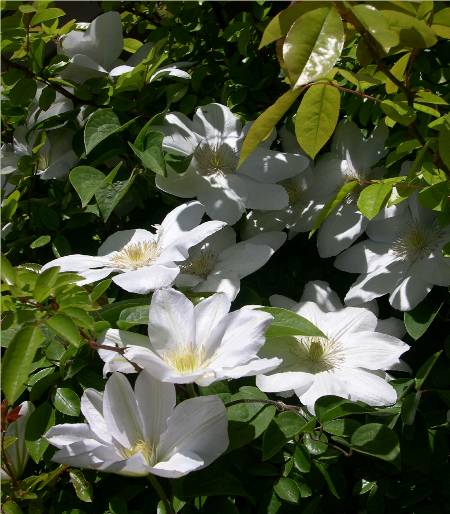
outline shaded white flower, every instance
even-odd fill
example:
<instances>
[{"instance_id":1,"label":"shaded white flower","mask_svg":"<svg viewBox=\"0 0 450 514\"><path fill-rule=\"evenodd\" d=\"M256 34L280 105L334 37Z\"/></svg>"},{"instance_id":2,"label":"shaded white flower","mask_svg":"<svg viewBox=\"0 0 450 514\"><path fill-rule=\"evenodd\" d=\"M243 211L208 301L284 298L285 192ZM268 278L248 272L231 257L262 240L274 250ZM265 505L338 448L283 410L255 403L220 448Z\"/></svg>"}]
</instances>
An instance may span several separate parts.
<instances>
[{"instance_id":1,"label":"shaded white flower","mask_svg":"<svg viewBox=\"0 0 450 514\"><path fill-rule=\"evenodd\" d=\"M74 132L68 129L59 129L58 132L51 131L46 134L46 139L44 145L39 149L36 173L44 180L53 179L59 179L65 177L69 171L77 161L79 159L72 148L72 139ZM1 151L2 167L1 171L2 179L2 188L7 196L15 187L8 183L8 178L3 175L15 175L18 170L18 162L23 156L32 156L32 150L35 144L37 136L36 132L29 133L29 128L22 126L15 130L12 144L2 144Z\"/></svg>"},{"instance_id":2,"label":"shaded white flower","mask_svg":"<svg viewBox=\"0 0 450 514\"><path fill-rule=\"evenodd\" d=\"M201 222L205 208L198 202L193 201L179 206L168 214L160 225L155 226L155 233L140 229L119 231L108 237L100 247L97 256L77 254L65 256L54 260L43 266L42 272L51 267L59 266L62 271L73 271L85 278L79 284L86 284L101 280L113 273L120 273L111 278L118 286L130 292L145 294L155 289L171 285L180 271L177 262L185 260L188 256L188 250L224 226L224 223L216 221Z\"/></svg>"},{"instance_id":3,"label":"shaded white flower","mask_svg":"<svg viewBox=\"0 0 450 514\"><path fill-rule=\"evenodd\" d=\"M35 409L31 402L25 401L19 405L18 418L14 421L10 422L7 427L3 442L5 446L5 455L15 479L17 479L21 477L25 469L29 457L25 442L25 436L26 426L30 416ZM10 481L11 479L8 473L7 466L2 457L1 477L1 481Z\"/></svg>"},{"instance_id":4,"label":"shaded white flower","mask_svg":"<svg viewBox=\"0 0 450 514\"><path fill-rule=\"evenodd\" d=\"M180 266L181 271L176 280L177 287L189 287L195 291L208 292L223 292L233 301L240 290L240 280L263 266L286 239L286 234L282 232L269 232L261 234L242 242L236 243L236 233L231 227L225 227L217 232L195 247L189 249L189 259Z\"/></svg>"},{"instance_id":5,"label":"shaded white flower","mask_svg":"<svg viewBox=\"0 0 450 514\"><path fill-rule=\"evenodd\" d=\"M62 464L131 476L144 476L150 474L171 478L177 478L207 466L224 452L228 445L227 422L226 410L221 400L214 396L204 396L186 400L176 406L175 387L171 384L159 383L144 371L139 374L133 391L126 377L119 373L114 373L107 382L104 394L89 388L84 391L80 406L87 423L63 424L54 426L45 435L46 439L60 450L54 454L53 460Z\"/></svg>"},{"instance_id":6,"label":"shaded white flower","mask_svg":"<svg viewBox=\"0 0 450 514\"><path fill-rule=\"evenodd\" d=\"M256 354L265 341L264 333L273 318L269 314L245 308L229 313L231 302L224 293L216 293L195 305L183 294L173 289L160 289L153 294L149 314L148 336L110 329L100 341L108 345L112 344L125 349L124 354L127 359L145 369L156 378L164 382L181 383L195 383L205 386L219 380L249 376L274 369L280 362L278 358L268 359L260 359ZM106 361L105 371L115 369L125 373L135 371L127 361L116 356ZM105 358L105 351L101 350L100 357Z\"/></svg>"},{"instance_id":7,"label":"shaded white flower","mask_svg":"<svg viewBox=\"0 0 450 514\"><path fill-rule=\"evenodd\" d=\"M385 208L375 219L370 222L366 230L368 239L349 248L336 259L335 266L340 270L361 274L351 287L345 298L347 304L358 305L389 293L389 302L394 308L404 311L410 310L423 300L434 285L443 286L450 286L450 262L442 254L442 246L450 240L450 227L443 227L438 223L435 213L420 206L415 195L396 206Z\"/></svg>"},{"instance_id":8,"label":"shaded white flower","mask_svg":"<svg viewBox=\"0 0 450 514\"><path fill-rule=\"evenodd\" d=\"M29 113L27 119L27 126L32 127L37 124L70 111L74 110L73 101L56 91L54 100L51 103L47 110L43 110L39 105L39 101L42 93L45 88L43 85L38 85L35 97L31 103L29 109ZM73 93L73 89L65 87L70 93ZM65 120L58 124L58 127L65 123ZM46 130L50 130L46 126Z\"/></svg>"},{"instance_id":9,"label":"shaded white flower","mask_svg":"<svg viewBox=\"0 0 450 514\"><path fill-rule=\"evenodd\" d=\"M307 167L308 161L305 157L271 150L264 145L260 145L238 169L237 166L241 147L245 133L238 118L225 106L215 103L197 108L192 121L180 113L170 113L165 118L165 123L159 128L165 135L163 142L164 149L175 154L192 158L189 166L183 174L169 169L166 177L159 175L155 178L157 187L166 192L184 198L196 197L206 206L206 211L211 218L223 220L230 224L237 222L247 208L262 210L278 210L288 206L288 193L278 182L297 175L299 171Z\"/></svg>"},{"instance_id":10,"label":"shaded white flower","mask_svg":"<svg viewBox=\"0 0 450 514\"><path fill-rule=\"evenodd\" d=\"M283 359L282 363L272 374L258 375L256 379L257 386L264 392L284 392L293 390L300 400L313 413L315 401L322 396L335 395L355 401L359 400L374 406L389 405L395 403L397 397L395 390L388 382L384 370L398 368L400 355L409 349L408 345L392 335L378 331L388 326L380 325L375 314L366 308L346 307L342 308L336 294L330 290L326 283L312 283L307 286L304 297L314 299L318 304L311 301L303 301L296 303L289 299L281 296L271 297L272 301L275 305L292 310L312 323L322 332L324 336L291 336L270 338L261 351L261 355L268 358L279 357ZM388 332L394 332L396 328L388 327Z\"/></svg>"},{"instance_id":11,"label":"shaded white flower","mask_svg":"<svg viewBox=\"0 0 450 514\"><path fill-rule=\"evenodd\" d=\"M147 57L152 47L151 43L143 44L124 64L118 59L123 49L123 37L121 20L118 12L110 11L99 16L88 25L85 31L73 30L63 37L59 51L70 58L69 63L62 73L63 77L78 83L83 82L88 79L108 75L113 78L131 71ZM180 66L192 64L187 62L180 62L159 68L147 81L151 82L157 78L166 75L190 80L190 75L186 72L179 69Z\"/></svg>"},{"instance_id":12,"label":"shaded white flower","mask_svg":"<svg viewBox=\"0 0 450 514\"><path fill-rule=\"evenodd\" d=\"M300 148L294 135L286 127L282 127L279 132L282 145L284 151L301 156L307 160L308 164L307 168L298 168L296 175L279 183L287 190L289 202L285 209L274 211L267 211L253 210L247 214L245 223L241 232L242 237L246 239L260 232L288 229L290 238L299 232L305 232L311 230L316 216L323 206L317 203L317 194L315 190L316 183L313 163Z\"/></svg>"}]
</instances>

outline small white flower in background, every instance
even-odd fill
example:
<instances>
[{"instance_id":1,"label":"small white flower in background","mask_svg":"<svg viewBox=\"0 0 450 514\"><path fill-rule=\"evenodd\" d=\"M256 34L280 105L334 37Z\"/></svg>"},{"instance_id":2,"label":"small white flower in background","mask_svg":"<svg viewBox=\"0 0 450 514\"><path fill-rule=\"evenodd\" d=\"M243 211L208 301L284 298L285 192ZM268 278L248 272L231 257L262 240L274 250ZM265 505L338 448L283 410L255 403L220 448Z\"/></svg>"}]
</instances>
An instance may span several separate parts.
<instances>
[{"instance_id":1,"label":"small white flower in background","mask_svg":"<svg viewBox=\"0 0 450 514\"><path fill-rule=\"evenodd\" d=\"M108 75L113 78L131 71L145 59L152 47L151 43L143 44L124 64L118 59L123 50L123 39L122 26L119 13L111 11L98 16L92 23L86 25L85 31L73 30L63 37L59 51L70 58L69 63L61 74L63 78L79 83L83 82L88 79ZM190 79L190 75L186 72L179 69L179 67L192 64L188 62L179 62L159 68L149 79L149 83L159 77L167 75L184 79Z\"/></svg>"},{"instance_id":2,"label":"small white flower in background","mask_svg":"<svg viewBox=\"0 0 450 514\"><path fill-rule=\"evenodd\" d=\"M359 400L373 406L378 406L394 404L397 398L395 390L387 381L388 377L383 370L398 369L400 356L409 349L408 345L392 335L377 331L386 329L392 333L398 333L398 326L380 323L374 313L366 308L342 307L336 294L330 290L327 283L308 283L304 297L315 301L303 301L296 303L289 299L278 295L271 298L272 304L292 310L312 323L325 335L321 336L295 336L277 337L269 339L261 351L261 355L267 358L279 357L283 359L282 364L270 374L258 375L256 379L257 386L264 392L285 392L293 390L303 404L313 413L316 399L326 395L335 395L355 401Z\"/></svg>"},{"instance_id":3,"label":"small white flower in background","mask_svg":"<svg viewBox=\"0 0 450 514\"><path fill-rule=\"evenodd\" d=\"M207 466L227 450L228 442L226 410L221 400L214 396L204 396L186 400L176 406L175 387L171 384L159 383L144 371L137 378L134 391L124 375L115 372L107 381L104 394L89 388L84 391L80 406L87 423L55 425L44 435L48 441L59 449L53 457L53 461L71 466L99 470L129 476L144 476L151 474L171 478L177 478Z\"/></svg>"},{"instance_id":4,"label":"small white flower in background","mask_svg":"<svg viewBox=\"0 0 450 514\"><path fill-rule=\"evenodd\" d=\"M26 426L30 416L34 410L33 403L26 401L20 404L17 419L8 423L4 437L3 443L5 446L5 455L9 465L16 479L21 477L25 469L29 456L26 448L25 437ZM11 477L9 475L5 461L2 457L1 477L1 481L10 481Z\"/></svg>"},{"instance_id":5,"label":"small white flower in background","mask_svg":"<svg viewBox=\"0 0 450 514\"><path fill-rule=\"evenodd\" d=\"M51 131L47 133L45 143L39 150L39 157L37 165L37 173L43 180L64 178L72 167L77 162L78 158L72 148L72 138L74 134L73 130L63 128L58 130L57 132ZM2 145L1 150L2 168L1 172L2 178L2 189L6 195L10 194L15 187L8 183L8 177L2 176L15 174L18 170L18 162L20 158L28 155L32 156L32 150L35 144L37 135L35 131L28 135L29 129L22 125L15 130L12 144L6 144Z\"/></svg>"},{"instance_id":6,"label":"small white flower in background","mask_svg":"<svg viewBox=\"0 0 450 514\"><path fill-rule=\"evenodd\" d=\"M307 168L298 168L296 175L279 183L288 192L289 204L285 209L276 211L264 211L254 210L247 214L245 223L241 232L241 236L246 239L260 232L288 229L290 238L299 232L305 232L311 230L316 214L323 207L316 203L315 185L317 186L314 173L314 164L301 150L294 135L286 127L282 127L279 132L283 151L301 156L307 160L308 164Z\"/></svg>"},{"instance_id":7,"label":"small white flower in background","mask_svg":"<svg viewBox=\"0 0 450 514\"><path fill-rule=\"evenodd\" d=\"M263 266L286 239L286 234L282 232L268 232L236 244L236 235L234 230L228 226L217 232L195 247L189 249L189 259L180 266L181 271L177 278L175 283L177 287L187 287L200 292L223 292L233 301L240 290L240 280Z\"/></svg>"},{"instance_id":8,"label":"small white flower in background","mask_svg":"<svg viewBox=\"0 0 450 514\"><path fill-rule=\"evenodd\" d=\"M155 233L140 229L119 231L108 237L100 247L97 256L77 254L65 256L54 260L43 266L42 272L51 267L59 266L61 271L75 271L85 279L77 282L81 285L104 279L112 273L120 273L111 278L118 286L130 292L145 294L155 289L171 285L180 271L176 262L183 261L188 257L188 250L224 226L223 222L211 221L200 223L205 211L201 203L193 201L179 206L169 213L160 225L156 226Z\"/></svg>"},{"instance_id":9,"label":"small white flower in background","mask_svg":"<svg viewBox=\"0 0 450 514\"><path fill-rule=\"evenodd\" d=\"M379 126L365 139L359 129L351 120L344 120L339 123L334 134L331 145L331 152L320 157L312 169L298 177L298 198L302 209L293 210L289 223L293 233L310 231L317 215L328 201L332 199L345 183L354 180L362 181L381 177L384 173L383 168L372 168L386 153L384 146L388 133L387 127ZM356 204L357 196L350 194L339 207L327 217L318 230L317 245L320 256L325 258L337 255L351 245L364 231L368 221L359 211ZM287 147L294 151L293 144L285 136ZM297 215L297 224L293 218ZM296 152L301 152L298 146Z\"/></svg>"},{"instance_id":10,"label":"small white flower in background","mask_svg":"<svg viewBox=\"0 0 450 514\"><path fill-rule=\"evenodd\" d=\"M434 285L443 286L450 286L450 261L442 255L442 247L450 240L450 227L443 227L438 224L435 213L420 206L415 195L396 206L385 208L368 226L366 231L369 238L353 246L340 255L334 263L337 268L344 271L361 274L351 287L345 298L347 304L358 305L389 293L389 302L394 308L404 311L411 310L426 297Z\"/></svg>"},{"instance_id":11,"label":"small white flower in background","mask_svg":"<svg viewBox=\"0 0 450 514\"><path fill-rule=\"evenodd\" d=\"M206 206L206 211L211 218L225 221L231 225L238 221L247 208L262 210L276 210L286 208L289 200L286 190L277 183L296 175L309 164L305 157L271 150L264 145L260 145L238 169L239 151L246 133L237 117L225 106L215 103L197 108L192 121L180 113L170 113L165 118L165 122L159 129L165 134L163 145L164 149L175 154L192 158L189 166L185 172L181 174L169 169L166 177L159 175L155 178L157 187L166 192L184 198L196 197Z\"/></svg>"},{"instance_id":12,"label":"small white flower in background","mask_svg":"<svg viewBox=\"0 0 450 514\"><path fill-rule=\"evenodd\" d=\"M131 372L135 371L126 359L141 366L159 381L177 383L195 383L205 386L219 380L251 376L274 369L281 362L279 358L265 359L258 358L257 352L265 342L265 331L273 318L268 313L244 308L230 313L230 301L224 293L216 293L195 305L183 294L173 289L160 289L153 294L149 314L148 337L139 334L111 329L98 341L106 345L115 345L125 349L124 354L126 358L110 357L106 353L116 353L109 350L100 350L100 356L106 360L104 371L115 370L123 372Z\"/></svg>"}]
</instances>

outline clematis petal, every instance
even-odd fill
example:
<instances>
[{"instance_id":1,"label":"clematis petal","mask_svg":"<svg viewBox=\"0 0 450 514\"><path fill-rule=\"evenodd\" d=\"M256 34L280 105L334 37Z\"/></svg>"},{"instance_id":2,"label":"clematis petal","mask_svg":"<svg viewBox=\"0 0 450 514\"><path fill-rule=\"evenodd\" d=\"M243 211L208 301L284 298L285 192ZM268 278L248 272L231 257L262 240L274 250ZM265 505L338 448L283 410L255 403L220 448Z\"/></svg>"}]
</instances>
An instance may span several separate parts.
<instances>
[{"instance_id":1,"label":"clematis petal","mask_svg":"<svg viewBox=\"0 0 450 514\"><path fill-rule=\"evenodd\" d=\"M370 311L368 309L355 307L347 307L343 309L333 312L329 312L325 314L327 334L333 339L337 341L351 333L358 333L364 331L374 331L377 325L377 317Z\"/></svg>"},{"instance_id":2,"label":"clematis petal","mask_svg":"<svg viewBox=\"0 0 450 514\"><path fill-rule=\"evenodd\" d=\"M178 405L169 419L167 430L162 434L158 448L158 462L169 460L174 454L197 454L203 461L202 467L206 466L227 450L228 444L227 417L224 403L216 396L204 396L186 400Z\"/></svg>"},{"instance_id":3,"label":"clematis petal","mask_svg":"<svg viewBox=\"0 0 450 514\"><path fill-rule=\"evenodd\" d=\"M282 359L276 358L268 359L262 358L256 358L245 364L223 369L217 374L216 380L220 380L222 378L233 379L267 373L272 371L282 363Z\"/></svg>"},{"instance_id":4,"label":"clematis petal","mask_svg":"<svg viewBox=\"0 0 450 514\"><path fill-rule=\"evenodd\" d=\"M149 373L144 370L139 375L136 381L135 388L135 394L138 409L141 419L145 440L154 442L155 444L159 441L160 435L167 429L167 421L174 409L176 404L176 396L174 384L163 383L153 378Z\"/></svg>"},{"instance_id":5,"label":"clematis petal","mask_svg":"<svg viewBox=\"0 0 450 514\"><path fill-rule=\"evenodd\" d=\"M258 182L250 178L246 178L246 206L249 208L265 211L270 210L277 210L286 208L289 203L289 198L287 192L283 186L276 184L267 184Z\"/></svg>"},{"instance_id":6,"label":"clematis petal","mask_svg":"<svg viewBox=\"0 0 450 514\"><path fill-rule=\"evenodd\" d=\"M353 246L337 256L334 265L337 269L353 273L370 273L378 269L381 269L392 264L398 257L390 249L390 245L367 240Z\"/></svg>"},{"instance_id":7,"label":"clematis petal","mask_svg":"<svg viewBox=\"0 0 450 514\"><path fill-rule=\"evenodd\" d=\"M328 283L323 281L309 281L304 287L300 302L308 301L316 303L324 312L336 311L343 308L343 305L338 296L330 287Z\"/></svg>"},{"instance_id":8,"label":"clematis petal","mask_svg":"<svg viewBox=\"0 0 450 514\"><path fill-rule=\"evenodd\" d=\"M344 202L321 224L318 234L317 243L319 253L322 258L330 257L338 254L350 246L364 231L367 224L367 220L357 209L356 205L352 203L348 204Z\"/></svg>"},{"instance_id":9,"label":"clematis petal","mask_svg":"<svg viewBox=\"0 0 450 514\"><path fill-rule=\"evenodd\" d=\"M79 254L74 254L55 259L47 263L41 268L41 272L45 271L49 268L59 266L61 272L69 271L78 272L83 272L83 271L95 268L101 268L108 265L110 261L103 257L99 257Z\"/></svg>"},{"instance_id":10,"label":"clematis petal","mask_svg":"<svg viewBox=\"0 0 450 514\"><path fill-rule=\"evenodd\" d=\"M104 418L113 438L126 448L132 448L138 440L143 440L143 428L136 401L133 391L126 377L119 373L113 373L106 384L104 395L103 408Z\"/></svg>"},{"instance_id":11,"label":"clematis petal","mask_svg":"<svg viewBox=\"0 0 450 514\"><path fill-rule=\"evenodd\" d=\"M371 331L357 331L359 332L347 334L340 339L343 346L344 366L365 368L371 370L390 369L398 360L403 353L409 350L409 346L399 339L390 335Z\"/></svg>"},{"instance_id":12,"label":"clematis petal","mask_svg":"<svg viewBox=\"0 0 450 514\"><path fill-rule=\"evenodd\" d=\"M93 433L100 439L109 444L112 444L112 437L104 418L103 411L103 394L91 388L86 388L81 398L81 411Z\"/></svg>"},{"instance_id":13,"label":"clematis petal","mask_svg":"<svg viewBox=\"0 0 450 514\"><path fill-rule=\"evenodd\" d=\"M112 278L113 282L126 291L141 294L146 294L159 288L171 286L179 273L179 268L173 264L170 267L168 264L164 265L155 264L150 266L146 266L136 270L125 272L115 276Z\"/></svg>"},{"instance_id":14,"label":"clematis petal","mask_svg":"<svg viewBox=\"0 0 450 514\"><path fill-rule=\"evenodd\" d=\"M101 444L97 439L96 435L86 423L67 423L54 426L49 429L45 435L46 440L58 448L63 448L74 443L91 439L97 444Z\"/></svg>"},{"instance_id":15,"label":"clematis petal","mask_svg":"<svg viewBox=\"0 0 450 514\"><path fill-rule=\"evenodd\" d=\"M268 375L257 375L256 380L256 385L261 391L270 392L280 392L293 390L301 391L305 391L310 387L314 380L314 376L312 374L303 372L296 372L293 371L289 372L283 372L279 373L275 372Z\"/></svg>"},{"instance_id":16,"label":"clematis petal","mask_svg":"<svg viewBox=\"0 0 450 514\"><path fill-rule=\"evenodd\" d=\"M379 332L393 336L400 339L406 334L405 324L399 319L394 317L389 318L381 320L378 320L376 328L376 332Z\"/></svg>"},{"instance_id":17,"label":"clematis petal","mask_svg":"<svg viewBox=\"0 0 450 514\"><path fill-rule=\"evenodd\" d=\"M193 130L192 122L183 113L170 113L165 116L164 125L156 127L164 133L163 148L168 151L180 155L188 156L193 154L201 139Z\"/></svg>"},{"instance_id":18,"label":"clematis petal","mask_svg":"<svg viewBox=\"0 0 450 514\"><path fill-rule=\"evenodd\" d=\"M211 103L197 109L194 115L192 125L195 132L201 136L211 139L216 138L237 138L240 134L242 127L238 117L231 112L226 106L216 103Z\"/></svg>"},{"instance_id":19,"label":"clematis petal","mask_svg":"<svg viewBox=\"0 0 450 514\"><path fill-rule=\"evenodd\" d=\"M150 307L148 332L152 348L159 353L190 346L195 339L195 326L194 307L191 301L183 294L173 289L160 289L154 293Z\"/></svg>"},{"instance_id":20,"label":"clematis petal","mask_svg":"<svg viewBox=\"0 0 450 514\"><path fill-rule=\"evenodd\" d=\"M188 169L185 173L179 174L169 169L167 172L167 176L157 175L156 174L155 181L157 188L165 192L181 198L191 198L195 197L202 184L202 180L198 176L192 169Z\"/></svg>"},{"instance_id":21,"label":"clematis petal","mask_svg":"<svg viewBox=\"0 0 450 514\"><path fill-rule=\"evenodd\" d=\"M393 308L403 311L408 311L412 309L420 303L432 289L433 285L416 276L406 276L390 294L389 301Z\"/></svg>"},{"instance_id":22,"label":"clematis petal","mask_svg":"<svg viewBox=\"0 0 450 514\"><path fill-rule=\"evenodd\" d=\"M270 258L275 251L269 246L264 244L251 244L250 240L238 243L224 250L219 257L217 267L223 275L236 275L241 279L262 267Z\"/></svg>"},{"instance_id":23,"label":"clematis petal","mask_svg":"<svg viewBox=\"0 0 450 514\"><path fill-rule=\"evenodd\" d=\"M314 411L314 405L317 399L323 396L329 395L333 395L345 398L350 398L345 377L338 375L334 372L323 372L315 374L314 377L313 382L307 390L301 389L295 391L301 402L302 403L307 406L308 410L313 413Z\"/></svg>"},{"instance_id":24,"label":"clematis petal","mask_svg":"<svg viewBox=\"0 0 450 514\"><path fill-rule=\"evenodd\" d=\"M204 460L193 452L185 451L182 453L176 453L166 460L159 462L151 468L151 473L166 478L178 478L206 466Z\"/></svg>"},{"instance_id":25,"label":"clematis petal","mask_svg":"<svg viewBox=\"0 0 450 514\"><path fill-rule=\"evenodd\" d=\"M193 289L194 291L203 292L214 292L223 293L232 301L235 299L240 289L240 278L234 273L228 273L216 272L210 275L204 280L197 284Z\"/></svg>"},{"instance_id":26,"label":"clematis petal","mask_svg":"<svg viewBox=\"0 0 450 514\"><path fill-rule=\"evenodd\" d=\"M224 293L217 293L219 294L214 294L200 302L194 307L195 326L195 335L197 344L206 348L209 346L210 342L211 333L218 324L230 310L231 302L229 298Z\"/></svg>"},{"instance_id":27,"label":"clematis petal","mask_svg":"<svg viewBox=\"0 0 450 514\"><path fill-rule=\"evenodd\" d=\"M119 251L127 245L143 243L145 242L152 243L156 241L156 236L152 233L143 229L133 229L129 230L125 230L116 232L108 237L99 248L98 251L98 256L105 256L113 252Z\"/></svg>"},{"instance_id":28,"label":"clematis petal","mask_svg":"<svg viewBox=\"0 0 450 514\"><path fill-rule=\"evenodd\" d=\"M177 240L181 236L198 226L201 222L202 217L205 213L205 208L199 201L192 201L180 205L167 214L162 222L158 231L158 236L161 246L164 247L168 246Z\"/></svg>"},{"instance_id":29,"label":"clematis petal","mask_svg":"<svg viewBox=\"0 0 450 514\"><path fill-rule=\"evenodd\" d=\"M291 310L296 310L295 307L297 306L297 302L294 301L289 298L282 295L273 295L269 297L269 299L271 306L278 307Z\"/></svg>"},{"instance_id":30,"label":"clematis petal","mask_svg":"<svg viewBox=\"0 0 450 514\"><path fill-rule=\"evenodd\" d=\"M186 382L181 382L177 381L178 375L159 355L155 354L152 350L138 346L128 346L125 351L125 355L128 360L139 365L154 377L161 381L176 383L189 383L189 377Z\"/></svg>"}]
</instances>

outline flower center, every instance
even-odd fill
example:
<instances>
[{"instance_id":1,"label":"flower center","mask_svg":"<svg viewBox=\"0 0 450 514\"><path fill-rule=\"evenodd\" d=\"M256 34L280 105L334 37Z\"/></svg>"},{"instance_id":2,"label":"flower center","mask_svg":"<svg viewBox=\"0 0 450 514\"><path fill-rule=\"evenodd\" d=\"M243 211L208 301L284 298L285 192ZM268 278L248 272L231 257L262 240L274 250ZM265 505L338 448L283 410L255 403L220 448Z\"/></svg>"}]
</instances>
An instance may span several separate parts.
<instances>
[{"instance_id":1,"label":"flower center","mask_svg":"<svg viewBox=\"0 0 450 514\"><path fill-rule=\"evenodd\" d=\"M297 344L295 352L300 361L299 363L304 370L311 373L317 373L331 370L339 366L343 360L341 353L342 349L336 342L325 337L319 336L295 336Z\"/></svg>"},{"instance_id":2,"label":"flower center","mask_svg":"<svg viewBox=\"0 0 450 514\"><path fill-rule=\"evenodd\" d=\"M197 257L190 258L186 263L181 266L182 273L184 273L196 275L204 279L206 279L210 273L214 268L216 262L217 256L215 253L207 249L202 251Z\"/></svg>"},{"instance_id":3,"label":"flower center","mask_svg":"<svg viewBox=\"0 0 450 514\"><path fill-rule=\"evenodd\" d=\"M148 464L151 465L155 464L156 460L156 449L155 445L148 441L144 440L138 440L130 449L126 448L122 448L121 451L122 456L127 459L130 458L136 454L140 453Z\"/></svg>"},{"instance_id":4,"label":"flower center","mask_svg":"<svg viewBox=\"0 0 450 514\"><path fill-rule=\"evenodd\" d=\"M194 153L193 159L196 164L197 171L202 175L207 176L218 174L229 174L235 171L238 161L237 153L230 147L221 141L212 143L208 142L203 142L198 145Z\"/></svg>"},{"instance_id":5,"label":"flower center","mask_svg":"<svg viewBox=\"0 0 450 514\"><path fill-rule=\"evenodd\" d=\"M436 224L430 226L426 226L416 223L411 226L411 228L395 240L392 247L395 254L400 258L407 261L414 262L428 255L433 250L434 250L444 235L444 230L440 229Z\"/></svg>"},{"instance_id":6,"label":"flower center","mask_svg":"<svg viewBox=\"0 0 450 514\"><path fill-rule=\"evenodd\" d=\"M126 245L123 249L117 252L111 257L111 261L114 266L123 269L130 269L135 270L150 264L159 257L160 250L157 243L158 242L145 241L141 242Z\"/></svg>"},{"instance_id":7,"label":"flower center","mask_svg":"<svg viewBox=\"0 0 450 514\"><path fill-rule=\"evenodd\" d=\"M203 367L206 353L203 347L195 348L195 349L190 346L186 346L166 353L162 356L164 361L170 366L181 374L189 374Z\"/></svg>"}]
</instances>

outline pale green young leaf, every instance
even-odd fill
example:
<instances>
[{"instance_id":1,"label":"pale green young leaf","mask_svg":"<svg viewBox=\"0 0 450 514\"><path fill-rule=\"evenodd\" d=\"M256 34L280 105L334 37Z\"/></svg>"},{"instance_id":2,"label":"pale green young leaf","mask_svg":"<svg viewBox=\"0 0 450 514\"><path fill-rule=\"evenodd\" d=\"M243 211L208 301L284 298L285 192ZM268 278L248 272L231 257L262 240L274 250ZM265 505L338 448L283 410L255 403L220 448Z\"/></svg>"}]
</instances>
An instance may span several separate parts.
<instances>
[{"instance_id":1,"label":"pale green young leaf","mask_svg":"<svg viewBox=\"0 0 450 514\"><path fill-rule=\"evenodd\" d=\"M394 184L381 182L372 184L363 189L360 194L357 203L358 209L364 216L370 220L373 219L386 204L390 196L393 185Z\"/></svg>"}]
</instances>

